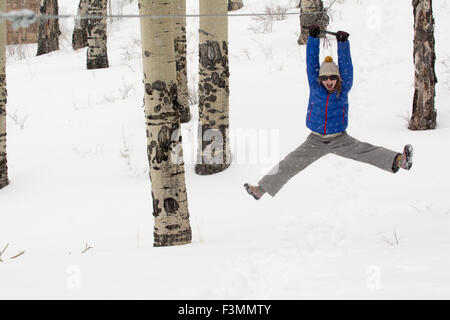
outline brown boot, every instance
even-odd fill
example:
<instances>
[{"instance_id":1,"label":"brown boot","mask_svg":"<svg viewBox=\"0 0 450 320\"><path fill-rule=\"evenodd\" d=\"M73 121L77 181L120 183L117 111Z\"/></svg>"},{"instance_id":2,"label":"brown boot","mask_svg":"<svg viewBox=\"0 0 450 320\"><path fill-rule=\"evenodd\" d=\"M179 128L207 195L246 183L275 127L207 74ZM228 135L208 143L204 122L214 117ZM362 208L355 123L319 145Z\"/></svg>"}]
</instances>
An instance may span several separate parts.
<instances>
[{"instance_id":1,"label":"brown boot","mask_svg":"<svg viewBox=\"0 0 450 320\"><path fill-rule=\"evenodd\" d=\"M394 163L394 167L397 168L396 170L398 170L398 168L401 168L406 170L410 170L412 166L413 162L413 153L414 151L412 145L409 144L404 146L403 153L398 155L395 160Z\"/></svg>"},{"instance_id":2,"label":"brown boot","mask_svg":"<svg viewBox=\"0 0 450 320\"><path fill-rule=\"evenodd\" d=\"M247 183L245 183L244 186L247 192L254 197L254 199L258 200L263 196L265 192L261 186L252 186Z\"/></svg>"}]
</instances>

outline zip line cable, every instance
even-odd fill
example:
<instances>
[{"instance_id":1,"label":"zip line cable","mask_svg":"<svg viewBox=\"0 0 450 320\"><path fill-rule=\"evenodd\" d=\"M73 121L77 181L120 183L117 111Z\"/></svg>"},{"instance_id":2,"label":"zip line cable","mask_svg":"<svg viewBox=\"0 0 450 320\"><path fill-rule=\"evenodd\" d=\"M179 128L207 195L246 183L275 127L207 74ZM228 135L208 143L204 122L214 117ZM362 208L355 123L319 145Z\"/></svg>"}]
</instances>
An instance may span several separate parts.
<instances>
[{"instance_id":1,"label":"zip line cable","mask_svg":"<svg viewBox=\"0 0 450 320\"><path fill-rule=\"evenodd\" d=\"M331 4L325 11L328 11L334 4L337 0L334 0Z\"/></svg>"},{"instance_id":2,"label":"zip line cable","mask_svg":"<svg viewBox=\"0 0 450 320\"><path fill-rule=\"evenodd\" d=\"M262 13L245 13L241 14L237 13L233 14L197 14L175 15L151 15L129 14L103 15L89 14L85 15L65 14L53 15L39 14L29 9L21 9L17 10L12 10L8 12L0 12L0 22L6 20L11 22L13 30L16 30L21 27L23 28L27 28L31 25L41 20L60 19L72 18L79 20L93 19L134 18L148 18L152 19L175 18L181 18L218 17L257 17L268 16L291 15L299 15L298 12L290 12L278 13L274 12ZM328 8L323 11L299 13L301 14L309 14L326 13L337 0L334 0Z\"/></svg>"}]
</instances>

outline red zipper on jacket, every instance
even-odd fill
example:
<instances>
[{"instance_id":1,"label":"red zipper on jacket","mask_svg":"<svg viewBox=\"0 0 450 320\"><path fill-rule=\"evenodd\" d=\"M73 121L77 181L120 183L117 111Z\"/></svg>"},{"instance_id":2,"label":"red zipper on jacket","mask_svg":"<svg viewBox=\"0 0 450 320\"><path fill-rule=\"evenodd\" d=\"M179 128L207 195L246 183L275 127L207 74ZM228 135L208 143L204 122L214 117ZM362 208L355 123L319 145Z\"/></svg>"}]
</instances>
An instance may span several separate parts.
<instances>
[{"instance_id":1,"label":"red zipper on jacket","mask_svg":"<svg viewBox=\"0 0 450 320\"><path fill-rule=\"evenodd\" d=\"M345 104L343 107L343 125L345 125Z\"/></svg>"},{"instance_id":2,"label":"red zipper on jacket","mask_svg":"<svg viewBox=\"0 0 450 320\"><path fill-rule=\"evenodd\" d=\"M325 120L324 135L326 135L327 119L328 104L329 102L330 93L328 93L326 105L325 116Z\"/></svg>"},{"instance_id":3,"label":"red zipper on jacket","mask_svg":"<svg viewBox=\"0 0 450 320\"><path fill-rule=\"evenodd\" d=\"M311 103L309 114L308 121L310 121L312 111L313 105L313 103Z\"/></svg>"}]
</instances>

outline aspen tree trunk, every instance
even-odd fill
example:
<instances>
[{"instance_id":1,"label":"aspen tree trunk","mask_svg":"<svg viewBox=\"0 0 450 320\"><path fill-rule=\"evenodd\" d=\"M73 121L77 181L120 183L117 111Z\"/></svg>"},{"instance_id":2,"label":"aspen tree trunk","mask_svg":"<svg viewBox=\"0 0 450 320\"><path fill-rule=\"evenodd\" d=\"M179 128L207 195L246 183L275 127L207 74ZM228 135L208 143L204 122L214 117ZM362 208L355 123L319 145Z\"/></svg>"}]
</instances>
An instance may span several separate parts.
<instances>
[{"instance_id":1,"label":"aspen tree trunk","mask_svg":"<svg viewBox=\"0 0 450 320\"><path fill-rule=\"evenodd\" d=\"M49 19L47 20L41 19L39 27L37 56L49 53L53 51L59 50L59 37L61 33L59 26L59 19ZM58 15L58 4L57 0L41 0L40 7L40 13L48 15Z\"/></svg>"},{"instance_id":2,"label":"aspen tree trunk","mask_svg":"<svg viewBox=\"0 0 450 320\"><path fill-rule=\"evenodd\" d=\"M329 22L329 18L327 14L324 9L323 2L322 0L300 0L300 1L297 7L300 8L300 27L301 33L297 42L300 45L306 45L309 34L309 30L304 28L313 25L318 25L322 30L326 30ZM325 36L322 33L320 36L321 37Z\"/></svg>"},{"instance_id":3,"label":"aspen tree trunk","mask_svg":"<svg viewBox=\"0 0 450 320\"><path fill-rule=\"evenodd\" d=\"M79 19L75 19L75 24L73 33L72 38L72 46L74 50L80 49L88 46L87 38L87 34L88 20L86 19ZM87 15L88 13L89 0L80 0L78 8L78 15L83 16Z\"/></svg>"},{"instance_id":4,"label":"aspen tree trunk","mask_svg":"<svg viewBox=\"0 0 450 320\"><path fill-rule=\"evenodd\" d=\"M414 16L414 26L415 30L414 41L415 86L415 90L414 94L412 116L409 123L409 129L414 130L423 130L434 129L436 125L437 112L435 108L435 86L437 79L435 72L435 63L436 57L435 52L434 21L432 7L432 0L412 0Z\"/></svg>"},{"instance_id":5,"label":"aspen tree trunk","mask_svg":"<svg viewBox=\"0 0 450 320\"><path fill-rule=\"evenodd\" d=\"M228 0L228 11L235 11L241 9L244 5L242 0Z\"/></svg>"},{"instance_id":6,"label":"aspen tree trunk","mask_svg":"<svg viewBox=\"0 0 450 320\"><path fill-rule=\"evenodd\" d=\"M228 46L228 33L227 0L212 1L208 0L200 0L200 15L224 15L211 17L205 16L200 16L199 43L199 97L198 154L195 172L201 175L207 175L220 172L228 168L231 162L229 139L229 81Z\"/></svg>"},{"instance_id":7,"label":"aspen tree trunk","mask_svg":"<svg viewBox=\"0 0 450 320\"><path fill-rule=\"evenodd\" d=\"M88 19L87 36L88 43L87 58L87 69L95 69L108 68L109 66L107 51L107 27L106 18L101 19ZM89 0L88 13L90 15L107 16L107 0Z\"/></svg>"},{"instance_id":8,"label":"aspen tree trunk","mask_svg":"<svg viewBox=\"0 0 450 320\"><path fill-rule=\"evenodd\" d=\"M6 138L7 134L6 127L6 105L7 101L6 80L5 63L6 29L6 20L1 20L0 23L0 189L1 189L9 184L8 175L7 159L6 146ZM0 0L0 11L5 13L6 7L6 0Z\"/></svg>"},{"instance_id":9,"label":"aspen tree trunk","mask_svg":"<svg viewBox=\"0 0 450 320\"><path fill-rule=\"evenodd\" d=\"M144 73L146 129L147 137L147 151L150 169L150 174L153 204L153 214L155 218L154 233L154 247L180 245L191 242L192 235L189 218L182 148L179 113L177 99L177 90L176 67L172 24L169 18L152 19L146 18L141 18L141 30ZM169 15L171 2L167 0L139 0L140 15Z\"/></svg>"},{"instance_id":10,"label":"aspen tree trunk","mask_svg":"<svg viewBox=\"0 0 450 320\"><path fill-rule=\"evenodd\" d=\"M180 119L181 123L186 123L190 121L191 117L189 105L188 92L187 65L187 59L186 55L187 51L186 26L186 0L173 0L173 13L176 17L173 19L174 29L174 39L176 64L178 91L178 100L180 111Z\"/></svg>"}]
</instances>

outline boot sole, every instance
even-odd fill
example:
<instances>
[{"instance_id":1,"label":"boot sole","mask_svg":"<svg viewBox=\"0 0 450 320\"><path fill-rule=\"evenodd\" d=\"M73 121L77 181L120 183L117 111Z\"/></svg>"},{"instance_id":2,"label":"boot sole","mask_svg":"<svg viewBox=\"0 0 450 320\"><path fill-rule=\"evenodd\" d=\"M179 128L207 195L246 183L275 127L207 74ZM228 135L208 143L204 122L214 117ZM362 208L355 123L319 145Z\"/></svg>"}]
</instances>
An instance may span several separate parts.
<instances>
[{"instance_id":1,"label":"boot sole","mask_svg":"<svg viewBox=\"0 0 450 320\"><path fill-rule=\"evenodd\" d=\"M410 170L413 164L412 162L414 151L413 146L409 144L404 147L404 153L406 157L407 161L406 162L406 170Z\"/></svg>"}]
</instances>

